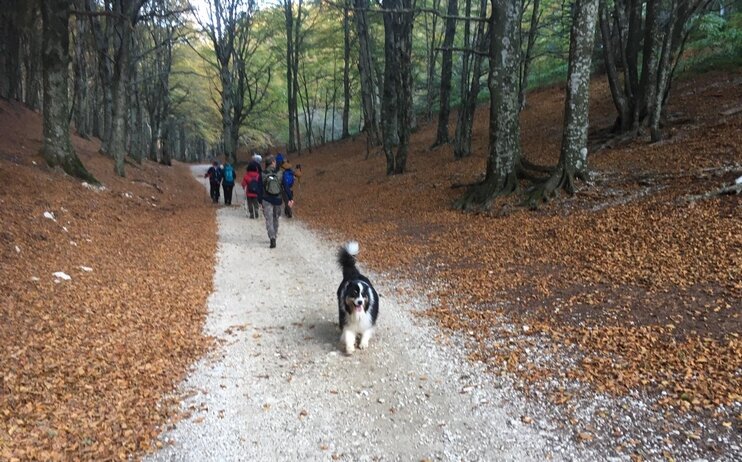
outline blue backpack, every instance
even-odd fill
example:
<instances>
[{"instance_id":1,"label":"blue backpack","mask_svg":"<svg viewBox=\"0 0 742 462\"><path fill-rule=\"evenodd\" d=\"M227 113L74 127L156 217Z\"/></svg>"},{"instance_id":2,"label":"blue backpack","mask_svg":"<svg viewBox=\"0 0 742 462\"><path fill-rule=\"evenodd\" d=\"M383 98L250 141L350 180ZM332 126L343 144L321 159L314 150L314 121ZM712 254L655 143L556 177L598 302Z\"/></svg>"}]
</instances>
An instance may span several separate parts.
<instances>
[{"instance_id":1,"label":"blue backpack","mask_svg":"<svg viewBox=\"0 0 742 462\"><path fill-rule=\"evenodd\" d=\"M232 166L227 164L224 168L224 182L229 183L234 183L234 170Z\"/></svg>"},{"instance_id":2,"label":"blue backpack","mask_svg":"<svg viewBox=\"0 0 742 462\"><path fill-rule=\"evenodd\" d=\"M283 176L284 187L286 188L290 188L293 186L295 179L294 173L292 169L288 169L284 171Z\"/></svg>"}]
</instances>

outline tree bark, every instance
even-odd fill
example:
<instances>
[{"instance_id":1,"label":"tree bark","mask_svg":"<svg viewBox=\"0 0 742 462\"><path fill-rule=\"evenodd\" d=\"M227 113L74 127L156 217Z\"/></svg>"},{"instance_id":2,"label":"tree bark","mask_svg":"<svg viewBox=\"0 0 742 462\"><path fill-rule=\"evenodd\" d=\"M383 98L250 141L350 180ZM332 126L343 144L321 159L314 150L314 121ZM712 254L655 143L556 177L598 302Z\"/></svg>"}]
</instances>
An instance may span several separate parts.
<instances>
[{"instance_id":1,"label":"tree bark","mask_svg":"<svg viewBox=\"0 0 742 462\"><path fill-rule=\"evenodd\" d=\"M529 29L527 39L527 43L521 66L521 76L519 84L519 101L520 109L523 110L526 105L526 93L527 89L533 50L537 36L540 17L540 0L534 0L533 3Z\"/></svg>"},{"instance_id":2,"label":"tree bark","mask_svg":"<svg viewBox=\"0 0 742 462\"><path fill-rule=\"evenodd\" d=\"M446 25L443 45L440 89L438 121L436 139L433 146L436 146L448 143L449 139L448 126L450 114L450 102L452 75L452 67L453 55L452 48L456 30L456 21L455 17L458 13L458 4L457 0L448 0Z\"/></svg>"},{"instance_id":3,"label":"tree bark","mask_svg":"<svg viewBox=\"0 0 742 462\"><path fill-rule=\"evenodd\" d=\"M520 158L520 137L518 91L520 49L519 38L519 9L516 2L505 0L492 0L492 14L490 20L491 37L489 50L490 66L489 86L490 98L489 154L484 181L469 188L453 206L461 210L488 210L497 196L512 193L517 189L516 164Z\"/></svg>"},{"instance_id":4,"label":"tree bark","mask_svg":"<svg viewBox=\"0 0 742 462\"><path fill-rule=\"evenodd\" d=\"M378 79L374 78L375 70L373 60L373 55L368 27L367 11L369 7L369 0L355 0L355 19L357 36L359 44L359 59L358 64L360 80L363 121L363 129L367 135L369 146L378 146L381 142L381 134L377 104L377 85Z\"/></svg>"},{"instance_id":5,"label":"tree bark","mask_svg":"<svg viewBox=\"0 0 742 462\"><path fill-rule=\"evenodd\" d=\"M478 23L474 39L469 46L474 49L476 53L465 52L465 57L467 61L472 61L470 82L466 82L462 74L462 103L458 115L454 151L454 158L458 159L471 155L471 142L473 121L480 89L480 80L483 58L488 46L490 33L485 31L485 20ZM479 14L480 20L486 18L487 0L480 0ZM470 0L467 0L467 17L470 16ZM461 67L468 69L468 65Z\"/></svg>"},{"instance_id":6,"label":"tree bark","mask_svg":"<svg viewBox=\"0 0 742 462\"><path fill-rule=\"evenodd\" d=\"M68 86L69 40L69 3L65 0L45 0L41 5L42 16L44 25L42 53L44 102L43 109L43 152L45 160L50 167L61 167L67 174L98 185L97 180L86 170L74 151L71 143L69 127Z\"/></svg>"},{"instance_id":7,"label":"tree bark","mask_svg":"<svg viewBox=\"0 0 742 462\"><path fill-rule=\"evenodd\" d=\"M341 138L344 139L350 137L349 128L350 100L351 99L350 90L350 54L351 50L350 37L350 30L349 7L350 0L344 0L343 20L344 42L343 78L343 100L342 123L342 131ZM332 121L333 127L333 133L332 138L334 141L334 127L335 119L333 110L333 117ZM333 100L333 109L334 107L334 98Z\"/></svg>"},{"instance_id":8,"label":"tree bark","mask_svg":"<svg viewBox=\"0 0 742 462\"><path fill-rule=\"evenodd\" d=\"M589 120L589 89L596 20L598 8L598 0L577 0L575 4L571 33L563 131L559 163L555 171L547 181L533 190L529 198L529 204L534 207L552 195L559 189L565 189L570 195L575 193L575 179L585 180L587 176L587 143Z\"/></svg>"}]
</instances>

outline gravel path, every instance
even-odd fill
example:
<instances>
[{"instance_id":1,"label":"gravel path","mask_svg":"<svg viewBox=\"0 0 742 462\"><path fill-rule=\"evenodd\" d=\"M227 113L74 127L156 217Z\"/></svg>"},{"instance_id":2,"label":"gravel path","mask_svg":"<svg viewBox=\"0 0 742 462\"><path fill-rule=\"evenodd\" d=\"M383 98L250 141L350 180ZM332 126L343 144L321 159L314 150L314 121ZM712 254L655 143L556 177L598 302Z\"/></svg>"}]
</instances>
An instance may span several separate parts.
<instances>
[{"instance_id":1,"label":"gravel path","mask_svg":"<svg viewBox=\"0 0 742 462\"><path fill-rule=\"evenodd\" d=\"M324 240L295 220L282 219L277 249L269 249L263 220L248 220L240 206L218 210L219 236L217 263L205 332L219 339L219 346L197 364L182 386L183 410L192 414L161 436L166 446L145 460L157 461L318 460L471 460L506 461L588 459L559 434L520 422L526 406L517 393L464 360L456 347L444 347L435 342L436 329L413 313L425 306L392 295L399 281L378 279L369 273L381 296L379 325L368 349L347 357L340 349L335 290L342 276L334 258L339 243ZM192 169L198 178L207 167L196 166ZM363 268L363 242L358 260Z\"/></svg>"}]
</instances>

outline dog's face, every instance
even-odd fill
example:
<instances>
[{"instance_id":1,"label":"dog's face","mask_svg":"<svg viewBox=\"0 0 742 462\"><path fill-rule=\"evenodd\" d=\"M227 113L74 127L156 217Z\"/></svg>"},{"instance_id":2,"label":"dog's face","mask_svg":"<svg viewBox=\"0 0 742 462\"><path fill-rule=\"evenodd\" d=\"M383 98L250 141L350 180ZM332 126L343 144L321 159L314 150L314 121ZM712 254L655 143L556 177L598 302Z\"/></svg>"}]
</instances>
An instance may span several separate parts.
<instances>
[{"instance_id":1,"label":"dog's face","mask_svg":"<svg viewBox=\"0 0 742 462\"><path fill-rule=\"evenodd\" d=\"M366 285L356 281L355 281L348 284L344 294L344 302L346 307L346 311L350 314L355 313L361 313L368 310L370 296L369 289Z\"/></svg>"}]
</instances>

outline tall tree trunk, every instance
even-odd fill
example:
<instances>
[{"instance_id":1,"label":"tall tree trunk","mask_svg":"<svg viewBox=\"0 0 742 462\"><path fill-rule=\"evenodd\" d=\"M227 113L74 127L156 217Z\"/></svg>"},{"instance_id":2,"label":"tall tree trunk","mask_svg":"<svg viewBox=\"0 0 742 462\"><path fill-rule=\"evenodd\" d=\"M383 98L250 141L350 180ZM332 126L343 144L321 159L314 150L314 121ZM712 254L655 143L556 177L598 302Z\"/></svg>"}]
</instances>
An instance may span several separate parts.
<instances>
[{"instance_id":1,"label":"tall tree trunk","mask_svg":"<svg viewBox=\"0 0 742 462\"><path fill-rule=\"evenodd\" d=\"M435 85L437 59L439 51L438 14L426 15L424 17L425 32L427 47L427 67L426 90L426 117L427 121L431 121L434 108L441 87ZM438 13L440 6L440 0L433 0L431 8ZM430 18L430 25L428 22Z\"/></svg>"},{"instance_id":2,"label":"tall tree trunk","mask_svg":"<svg viewBox=\"0 0 742 462\"><path fill-rule=\"evenodd\" d=\"M601 0L599 7L599 18L604 59L606 67L608 80L613 102L618 114L617 128L622 132L628 131L629 113L629 106L626 95L622 87L616 63L616 51L614 45L615 41L611 35L610 20L605 3L605 0Z\"/></svg>"},{"instance_id":3,"label":"tall tree trunk","mask_svg":"<svg viewBox=\"0 0 742 462\"><path fill-rule=\"evenodd\" d=\"M20 6L13 6L0 12L0 98L21 100L21 41L20 43L21 31L19 25L19 12Z\"/></svg>"},{"instance_id":4,"label":"tall tree trunk","mask_svg":"<svg viewBox=\"0 0 742 462\"><path fill-rule=\"evenodd\" d=\"M74 115L75 115L75 124L78 135L85 138L90 138L90 133L89 115L88 106L88 74L86 58L85 39L87 35L86 25L88 21L82 17L78 17L75 22L77 29L75 36L75 61L74 65L75 87L74 93L76 99Z\"/></svg>"},{"instance_id":5,"label":"tall tree trunk","mask_svg":"<svg viewBox=\"0 0 742 462\"><path fill-rule=\"evenodd\" d=\"M118 40L115 57L113 79L113 92L112 131L110 145L110 152L114 159L114 170L117 176L125 177L126 136L127 98L128 73L130 60L131 24L125 5L125 0L119 0L115 12L120 15L114 26Z\"/></svg>"},{"instance_id":6,"label":"tall tree trunk","mask_svg":"<svg viewBox=\"0 0 742 462\"><path fill-rule=\"evenodd\" d=\"M462 102L458 117L454 147L454 158L459 159L467 156L471 154L471 142L473 121L480 88L480 78L484 53L486 53L489 42L490 32L485 30L485 22L481 21L477 26L475 36L470 46L474 49L475 53L468 53L473 56L472 73L471 80L462 92ZM486 18L487 0L480 0L479 18L483 20ZM462 84L466 83L462 78Z\"/></svg>"},{"instance_id":7,"label":"tall tree trunk","mask_svg":"<svg viewBox=\"0 0 742 462\"><path fill-rule=\"evenodd\" d=\"M97 180L86 170L74 151L71 142L69 130L68 83L69 41L69 2L65 0L46 0L40 4L44 26L42 51L44 104L43 109L43 151L44 157L49 166L62 168L66 173L89 182L97 184Z\"/></svg>"},{"instance_id":8,"label":"tall tree trunk","mask_svg":"<svg viewBox=\"0 0 742 462\"><path fill-rule=\"evenodd\" d=\"M497 196L511 193L517 189L516 165L520 158L520 138L518 88L520 50L519 37L519 10L517 2L505 0L492 0L492 14L490 18L490 74L489 79L490 103L489 153L484 182L469 188L454 205L457 209L466 210L488 209Z\"/></svg>"},{"instance_id":9,"label":"tall tree trunk","mask_svg":"<svg viewBox=\"0 0 742 462\"><path fill-rule=\"evenodd\" d=\"M382 4L384 9L385 49L384 98L382 103L383 125L383 144L387 162L387 174L401 174L405 172L412 119L412 83L411 54L413 13L412 8L412 0L384 0Z\"/></svg>"},{"instance_id":10,"label":"tall tree trunk","mask_svg":"<svg viewBox=\"0 0 742 462\"><path fill-rule=\"evenodd\" d=\"M114 85L113 78L112 61L110 51L113 33L112 21L106 21L104 30L101 18L97 16L91 15L90 18L95 44L98 63L98 87L101 93L102 111L102 131L99 130L98 136L101 140L101 151L110 155L110 144L113 134L113 90ZM87 0L86 9L89 13L98 13L97 5L95 0ZM113 13L110 6L110 1L104 2L105 8L104 13L112 15Z\"/></svg>"},{"instance_id":11,"label":"tall tree trunk","mask_svg":"<svg viewBox=\"0 0 742 462\"><path fill-rule=\"evenodd\" d=\"M532 11L526 47L521 68L521 76L519 84L519 101L520 109L523 110L526 105L526 93L528 85L528 80L530 72L530 66L532 59L533 50L537 36L540 16L540 0L533 0Z\"/></svg>"},{"instance_id":12,"label":"tall tree trunk","mask_svg":"<svg viewBox=\"0 0 742 462\"><path fill-rule=\"evenodd\" d=\"M357 34L359 45L359 59L358 64L360 80L363 121L363 129L367 135L369 145L376 146L382 142L379 118L377 112L377 84L379 80L374 78L375 68L373 61L373 55L369 33L367 11L369 7L369 0L355 0L355 15Z\"/></svg>"},{"instance_id":13,"label":"tall tree trunk","mask_svg":"<svg viewBox=\"0 0 742 462\"><path fill-rule=\"evenodd\" d=\"M344 40L343 83L343 100L342 123L342 131L341 138L344 139L350 137L349 128L350 100L351 100L350 89L350 54L351 50L350 37L350 29L349 8L350 0L344 0L343 22ZM334 131L334 127L335 119L333 110L333 132L332 139L335 140ZM335 107L333 98L333 109Z\"/></svg>"},{"instance_id":14,"label":"tall tree trunk","mask_svg":"<svg viewBox=\"0 0 742 462\"><path fill-rule=\"evenodd\" d=\"M288 114L288 124L289 122L287 151L291 152L296 150L296 139L295 141L296 131L294 113L296 109L296 103L293 98L293 80L295 77L293 73L293 23L292 0L284 0L284 12L285 20L286 42L287 46L286 51L286 78L287 92Z\"/></svg>"},{"instance_id":15,"label":"tall tree trunk","mask_svg":"<svg viewBox=\"0 0 742 462\"><path fill-rule=\"evenodd\" d=\"M32 3L29 7L31 16L24 34L22 41L24 48L23 52L24 78L24 103L33 110L41 109L42 77L41 55L43 28L38 13L38 5Z\"/></svg>"},{"instance_id":16,"label":"tall tree trunk","mask_svg":"<svg viewBox=\"0 0 742 462\"><path fill-rule=\"evenodd\" d=\"M436 139L433 146L437 146L443 144L448 143L449 139L448 126L450 114L450 102L452 75L452 68L453 54L452 50L456 29L456 18L458 11L458 4L457 0L448 0L448 6L445 32L443 44L441 75L438 121Z\"/></svg>"},{"instance_id":17,"label":"tall tree trunk","mask_svg":"<svg viewBox=\"0 0 742 462\"><path fill-rule=\"evenodd\" d=\"M575 4L570 39L570 46L562 141L559 163L555 171L545 183L535 188L531 193L529 200L530 206L535 207L542 200L551 196L559 189L565 189L570 195L575 193L575 179L587 180L587 144L589 120L589 89L596 20L598 8L598 0L577 0Z\"/></svg>"}]
</instances>

